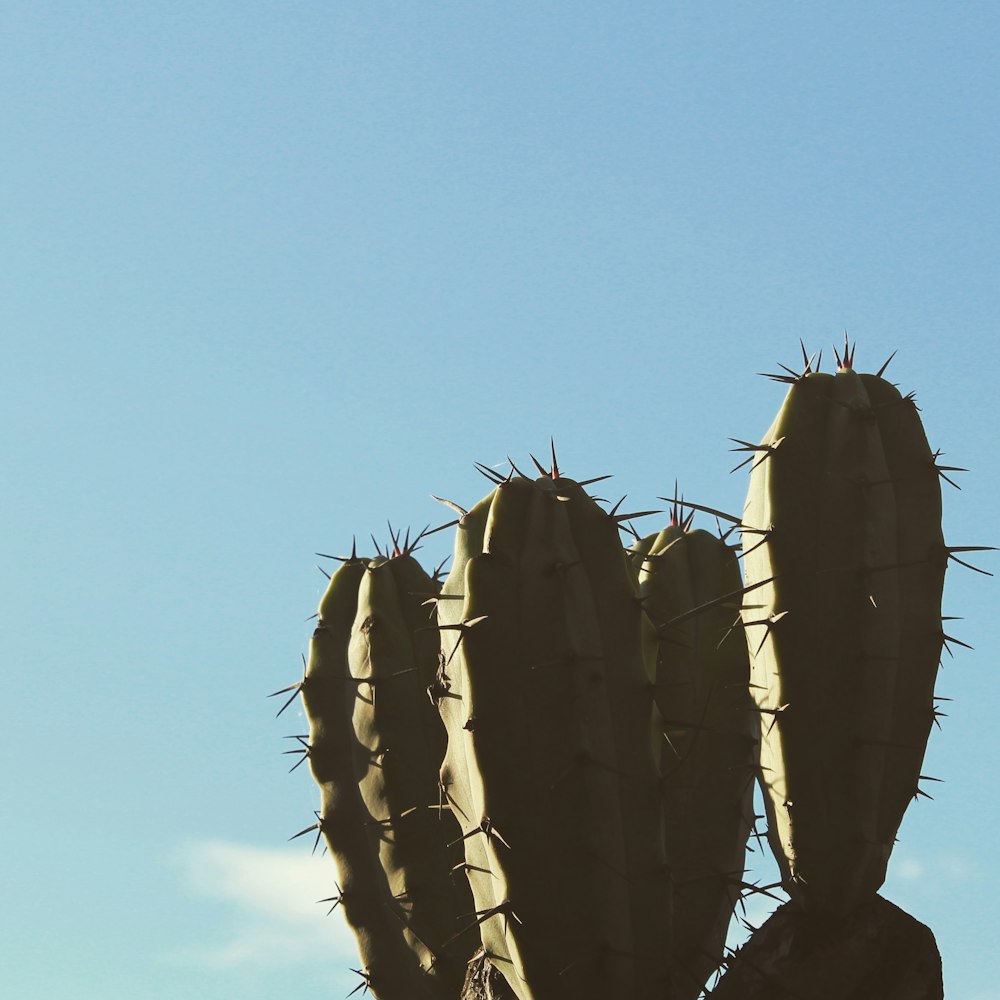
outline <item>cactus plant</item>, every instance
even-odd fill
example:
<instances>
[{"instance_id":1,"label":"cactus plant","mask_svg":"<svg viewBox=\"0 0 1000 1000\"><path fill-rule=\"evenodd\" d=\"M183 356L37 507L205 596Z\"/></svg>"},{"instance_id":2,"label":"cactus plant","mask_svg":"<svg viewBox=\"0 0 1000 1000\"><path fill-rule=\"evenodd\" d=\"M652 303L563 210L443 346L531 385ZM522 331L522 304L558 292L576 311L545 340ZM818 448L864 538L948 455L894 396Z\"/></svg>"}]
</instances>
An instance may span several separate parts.
<instances>
[{"instance_id":1,"label":"cactus plant","mask_svg":"<svg viewBox=\"0 0 1000 1000\"><path fill-rule=\"evenodd\" d=\"M762 583L743 615L752 662L751 687L762 715L761 766L771 843L789 893L806 905L845 914L876 892L883 882L895 835L908 801L919 792L921 761L935 712L933 688L942 646L941 599L947 554L941 531L940 471L924 434L914 402L880 376L857 374L847 345L834 374L808 370L793 380L780 412L760 445L752 445L752 468L743 524L747 584Z\"/></svg>"},{"instance_id":2,"label":"cactus plant","mask_svg":"<svg viewBox=\"0 0 1000 1000\"><path fill-rule=\"evenodd\" d=\"M722 963L729 922L744 888L744 860L747 843L754 824L753 797L757 720L748 692L749 668L746 643L738 622L742 585L736 552L722 536L691 527L694 513L686 515L677 500L667 528L637 540L629 551L647 618L645 634L656 659L656 699L663 721L660 766L665 809L666 861L675 881L672 962L677 998L697 997L711 973Z\"/></svg>"},{"instance_id":3,"label":"cactus plant","mask_svg":"<svg viewBox=\"0 0 1000 1000\"><path fill-rule=\"evenodd\" d=\"M926 738L936 718L934 683L943 641L941 598L946 563L962 550L942 541L940 478L948 472L930 451L913 401L877 374L857 374L847 342L835 375L811 369L774 376L791 386L780 412L761 443L737 442L752 468L739 545L691 526L692 504L673 498L672 524L624 549L617 529L632 516L604 511L580 483L538 463L539 478L480 467L493 489L470 510L458 509L452 568L441 588L417 565L409 540L373 558L346 557L323 597L304 679L284 692L301 693L310 722L309 738L299 737L323 796L316 823L299 833L325 838L338 864L340 903L358 939L363 987L381 1000L693 1000L722 959L719 999L793 995L862 999L876 982L885 998L940 998L940 962L930 932L878 896L902 814L919 787ZM742 860L751 829L751 774L764 790L769 842L792 901L752 936L746 959L723 956L727 924L746 886ZM912 947L922 950L916 977L897 968ZM742 547L746 581L741 581L734 549Z\"/></svg>"},{"instance_id":4,"label":"cactus plant","mask_svg":"<svg viewBox=\"0 0 1000 1000\"><path fill-rule=\"evenodd\" d=\"M469 867L484 946L519 1000L550 998L665 995L667 970L661 943L666 933L668 886L662 853L662 823L651 737L652 689L640 640L640 610L614 519L555 467L535 481L517 474L497 481L493 492L463 519L455 560L439 601L443 667L437 696L450 735L441 779L462 818L465 842L474 850Z\"/></svg>"},{"instance_id":5,"label":"cactus plant","mask_svg":"<svg viewBox=\"0 0 1000 1000\"><path fill-rule=\"evenodd\" d=\"M379 997L403 996L453 1000L459 991L476 939L456 935L460 915L472 909L467 883L451 871L461 857L448 849L459 828L439 799L438 768L445 744L445 731L426 693L436 673L438 645L425 603L440 589L412 557L415 545L405 544L387 557L359 558L354 552L332 576L321 602L304 679L298 686L311 727L306 753L323 798L316 824L295 836L315 830L325 838L339 870L339 901L360 945L363 982Z\"/></svg>"}]
</instances>

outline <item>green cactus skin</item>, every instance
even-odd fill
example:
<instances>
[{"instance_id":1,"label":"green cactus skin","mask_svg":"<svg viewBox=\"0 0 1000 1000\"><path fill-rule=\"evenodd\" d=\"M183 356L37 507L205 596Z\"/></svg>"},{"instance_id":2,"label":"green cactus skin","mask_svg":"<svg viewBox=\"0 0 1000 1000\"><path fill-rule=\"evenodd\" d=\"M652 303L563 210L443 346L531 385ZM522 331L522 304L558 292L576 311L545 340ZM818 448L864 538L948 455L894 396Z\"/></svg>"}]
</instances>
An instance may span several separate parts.
<instances>
[{"instance_id":1,"label":"green cactus skin","mask_svg":"<svg viewBox=\"0 0 1000 1000\"><path fill-rule=\"evenodd\" d=\"M578 484L554 474L533 482L518 475L503 482L462 521L452 568L438 605L443 642L439 707L449 732L442 778L463 824L467 864L485 950L520 1000L604 1000L608 997L661 998L667 994L666 941L668 886L662 852L662 820L651 737L653 696L640 642L641 611L612 516L599 509Z\"/></svg>"},{"instance_id":2,"label":"green cactus skin","mask_svg":"<svg viewBox=\"0 0 1000 1000\"><path fill-rule=\"evenodd\" d=\"M380 1000L406 1000L411 997L452 1000L458 995L475 939L454 939L461 915L472 907L464 877L454 878L447 845L459 830L451 816L439 808L438 773L446 735L426 692L437 668L437 636L421 603L438 589L407 551L387 558L349 560L334 574L322 600L301 692L310 724L309 760L323 796L318 825L336 861L343 908L358 941L365 984Z\"/></svg>"},{"instance_id":3,"label":"green cactus skin","mask_svg":"<svg viewBox=\"0 0 1000 1000\"><path fill-rule=\"evenodd\" d=\"M465 861L463 867L471 888L475 906L468 907L467 918L474 929L478 913L481 939L488 956L500 968L513 968L513 963L500 922L487 916L505 898L490 868L485 837L474 834L482 814L477 807L472 788L478 788L478 777L469 747L470 736L464 727L468 717L463 707L464 676L454 659L455 653L471 629L463 621L463 610L466 604L464 570L472 556L481 550L492 498L488 497L462 516L457 525L452 568L438 596L437 615L441 647L437 680L430 690L448 734L447 746L439 777L442 794L460 827L456 837L462 837L461 831L473 831L463 841Z\"/></svg>"},{"instance_id":4,"label":"green cactus skin","mask_svg":"<svg viewBox=\"0 0 1000 1000\"><path fill-rule=\"evenodd\" d=\"M805 907L844 915L879 889L906 803L916 795L927 736L934 717L933 691L942 645L941 598L947 553L942 536L939 474L913 402L880 377L855 373L847 350L836 374L808 372L794 380L777 418L756 450L743 520L746 582L755 589L742 612L751 656L751 687L761 714L761 771L769 822L769 839L790 895Z\"/></svg>"},{"instance_id":5,"label":"green cactus skin","mask_svg":"<svg viewBox=\"0 0 1000 1000\"><path fill-rule=\"evenodd\" d=\"M664 727L660 764L665 809L666 861L675 881L672 956L677 1000L694 1000L723 959L728 928L742 889L746 847L753 825L753 796L757 717L748 692L749 664L743 631L738 624L742 583L735 552L722 538L703 530L693 530L676 508L669 528L637 540L629 552L648 619L644 633L656 663L657 700Z\"/></svg>"}]
</instances>

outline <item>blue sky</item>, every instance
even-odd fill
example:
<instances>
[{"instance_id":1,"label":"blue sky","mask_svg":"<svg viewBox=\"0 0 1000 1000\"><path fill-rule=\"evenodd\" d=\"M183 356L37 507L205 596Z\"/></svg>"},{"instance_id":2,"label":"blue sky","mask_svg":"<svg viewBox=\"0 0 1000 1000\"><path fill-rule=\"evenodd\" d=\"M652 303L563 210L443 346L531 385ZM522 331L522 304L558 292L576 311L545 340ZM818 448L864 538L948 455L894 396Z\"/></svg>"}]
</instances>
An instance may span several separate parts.
<instances>
[{"instance_id":1,"label":"blue sky","mask_svg":"<svg viewBox=\"0 0 1000 1000\"><path fill-rule=\"evenodd\" d=\"M969 471L946 497L946 536L952 544L995 544L998 335L1000 11L994 3L356 3L8 2L0 13L0 255L0 418L3 422L2 652L4 796L0 992L21 999L251 1000L286 995L342 996L355 985L353 947L339 918L314 901L333 892L333 863L287 837L311 822L317 798L304 768L288 777L285 734L305 731L293 709L276 722L266 694L296 679L323 581L313 552L348 551L352 537L447 520L431 493L471 505L489 486L472 468L544 451L552 434L568 476L615 475L605 494L644 509L679 483L688 498L738 513L745 484L728 439L760 437L780 403L783 389L754 375L799 362L799 338L827 359L848 329L862 370L875 370L898 348L888 374L917 395L932 444ZM946 660L938 691L953 699L924 769L947 780L906 815L885 893L936 931L950 997L997 1000L991 955L1000 875L994 844L999 818L996 582L957 567L949 571L944 605L958 637L976 647ZM443 532L425 548L429 564L448 555Z\"/></svg>"}]
</instances>

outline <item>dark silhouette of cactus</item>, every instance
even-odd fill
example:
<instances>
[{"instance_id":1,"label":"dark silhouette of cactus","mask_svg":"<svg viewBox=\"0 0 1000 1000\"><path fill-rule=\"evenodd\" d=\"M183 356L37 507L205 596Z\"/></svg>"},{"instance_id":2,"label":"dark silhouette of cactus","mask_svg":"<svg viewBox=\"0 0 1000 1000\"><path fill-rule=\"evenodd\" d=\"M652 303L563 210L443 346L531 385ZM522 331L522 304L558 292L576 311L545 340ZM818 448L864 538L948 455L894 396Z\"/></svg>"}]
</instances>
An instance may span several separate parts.
<instances>
[{"instance_id":1,"label":"dark silhouette of cactus","mask_svg":"<svg viewBox=\"0 0 1000 1000\"><path fill-rule=\"evenodd\" d=\"M926 740L938 714L933 690L943 642L941 597L947 563L979 546L947 547L941 533L941 481L950 471L927 444L915 403L878 374L857 374L847 340L833 375L815 370L803 347L804 369L770 377L789 384L786 402L761 443L737 441L750 466L749 494L741 519L673 497L669 526L640 538L630 521L648 513L607 512L579 483L562 475L554 454L536 478L479 467L493 489L469 511L456 506L454 557L443 586L418 565L408 536L372 558L344 557L323 598L303 680L279 693L301 694L311 724L309 737L298 737L322 794L316 823L295 835L324 838L337 864L339 904L359 940L361 987L386 1000L696 1000L716 971L719 1000L774 998L933 1000L942 996L940 959L931 932L878 895L902 814L920 789ZM743 895L760 890L743 878L755 776L764 794L768 840L790 899L736 953L726 953L726 930ZM691 529L695 509L729 520L728 533ZM626 551L618 529L632 531L634 544Z\"/></svg>"},{"instance_id":2,"label":"dark silhouette of cactus","mask_svg":"<svg viewBox=\"0 0 1000 1000\"><path fill-rule=\"evenodd\" d=\"M294 836L316 831L316 844L322 836L337 864L339 893L334 903L341 905L360 945L363 983L379 997L405 996L452 1000L458 995L476 940L454 938L456 914L472 909L466 880L452 870L462 859L454 849L459 827L439 799L438 770L447 737L426 691L438 667L438 644L424 605L440 588L413 559L412 546L405 544L387 556L364 559L353 553L333 575L321 603L304 676L298 686L311 727L305 752L323 796L316 824Z\"/></svg>"},{"instance_id":3,"label":"dark silhouette of cactus","mask_svg":"<svg viewBox=\"0 0 1000 1000\"><path fill-rule=\"evenodd\" d=\"M745 849L754 825L753 794L758 723L748 691L749 663L742 629L732 627L739 612L742 586L736 551L722 537L701 529L690 530L693 514L685 515L677 500L667 528L636 541L629 551L646 616L645 639L656 655L655 693L663 730L659 756L661 790L664 804L666 861L674 883L671 959L676 998L695 998L723 959L728 928L736 905L746 886L743 878Z\"/></svg>"},{"instance_id":4,"label":"dark silhouette of cactus","mask_svg":"<svg viewBox=\"0 0 1000 1000\"><path fill-rule=\"evenodd\" d=\"M747 583L764 581L743 617L752 661L751 688L763 717L761 764L771 846L790 892L804 906L845 913L875 893L884 881L889 855L906 805L918 793L922 758L934 715L933 688L942 646L941 603L947 554L941 531L940 472L924 435L914 401L877 375L858 375L846 346L835 374L808 371L793 380L778 417L754 454L743 524Z\"/></svg>"}]
</instances>

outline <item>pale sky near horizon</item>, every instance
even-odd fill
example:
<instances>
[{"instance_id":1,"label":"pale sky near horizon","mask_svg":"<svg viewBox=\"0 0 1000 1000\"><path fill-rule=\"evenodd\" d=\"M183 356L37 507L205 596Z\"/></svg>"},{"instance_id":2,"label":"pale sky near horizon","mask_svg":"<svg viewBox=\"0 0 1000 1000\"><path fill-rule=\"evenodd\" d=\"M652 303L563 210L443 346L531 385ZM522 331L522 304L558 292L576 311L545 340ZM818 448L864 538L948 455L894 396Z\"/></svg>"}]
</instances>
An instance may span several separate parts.
<instances>
[{"instance_id":1,"label":"pale sky near horizon","mask_svg":"<svg viewBox=\"0 0 1000 1000\"><path fill-rule=\"evenodd\" d=\"M316 901L333 893L333 863L288 837L309 824L318 799L304 767L288 776L287 735L305 731L297 705L276 721L268 693L297 679L323 581L314 552L347 552L352 540L448 519L432 493L469 506L489 490L473 463L527 462L555 437L563 470L575 478L614 473L604 494L644 509L671 492L738 514L746 485L730 440L762 436L784 391L754 374L800 364L800 338L829 365L846 328L857 343L857 368L873 372L897 348L888 375L916 394L931 443L967 472L946 493L945 536L953 544L1000 544L996 526L1000 263L1000 9L994 3L463 3L9 1L0 10L1 413L4 433L2 651L4 791L0 994L18 1000L269 1000L278 995L343 997L356 983L356 955L341 918ZM935 930L950 999L1000 1000L991 965L1000 877L994 842L999 819L996 581L955 566L948 573L944 607L954 635L976 648L947 655L937 691L953 699L928 751L925 773L946 779L904 819L884 894ZM422 552L430 566L449 554L444 532ZM994 572L995 554L972 561Z\"/></svg>"}]
</instances>

